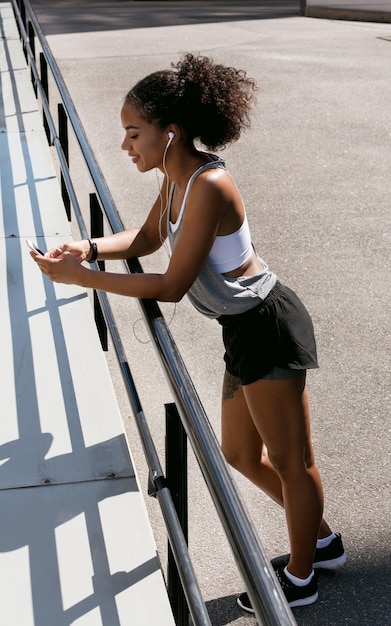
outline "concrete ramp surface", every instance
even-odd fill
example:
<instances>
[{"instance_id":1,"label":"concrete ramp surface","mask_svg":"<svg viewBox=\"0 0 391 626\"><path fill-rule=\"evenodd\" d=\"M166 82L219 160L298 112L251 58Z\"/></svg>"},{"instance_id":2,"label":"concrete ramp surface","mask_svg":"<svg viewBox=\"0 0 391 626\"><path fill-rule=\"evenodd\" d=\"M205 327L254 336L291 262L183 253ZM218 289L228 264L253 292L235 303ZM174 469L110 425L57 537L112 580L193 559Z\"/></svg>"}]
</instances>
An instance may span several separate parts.
<instances>
[{"instance_id":1,"label":"concrete ramp surface","mask_svg":"<svg viewBox=\"0 0 391 626\"><path fill-rule=\"evenodd\" d=\"M149 624L170 625L174 624L152 533L125 436L122 420L98 337L87 293L77 287L53 284L41 275L30 256L25 240L30 239L45 250L71 237L50 153L10 3L0 3L0 162L1 166L0 209L0 399L0 623L9 626L59 626L66 625L117 626Z\"/></svg>"}]
</instances>

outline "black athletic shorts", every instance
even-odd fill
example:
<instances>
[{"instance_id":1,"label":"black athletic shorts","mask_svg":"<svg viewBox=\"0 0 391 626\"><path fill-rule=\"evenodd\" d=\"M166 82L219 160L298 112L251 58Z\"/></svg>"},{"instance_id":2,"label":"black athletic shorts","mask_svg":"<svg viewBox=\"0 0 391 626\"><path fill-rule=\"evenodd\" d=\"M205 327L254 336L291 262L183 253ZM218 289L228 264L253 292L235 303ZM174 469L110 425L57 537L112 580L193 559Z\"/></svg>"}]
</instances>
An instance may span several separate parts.
<instances>
[{"instance_id":1,"label":"black athletic shorts","mask_svg":"<svg viewBox=\"0 0 391 626\"><path fill-rule=\"evenodd\" d=\"M239 379L243 386L265 377L274 367L290 370L304 370L318 367L316 345L311 317L301 301L293 291L278 281L264 300L254 308L242 314L219 316L218 321L222 327L223 339L225 350L224 358L228 372Z\"/></svg>"}]
</instances>

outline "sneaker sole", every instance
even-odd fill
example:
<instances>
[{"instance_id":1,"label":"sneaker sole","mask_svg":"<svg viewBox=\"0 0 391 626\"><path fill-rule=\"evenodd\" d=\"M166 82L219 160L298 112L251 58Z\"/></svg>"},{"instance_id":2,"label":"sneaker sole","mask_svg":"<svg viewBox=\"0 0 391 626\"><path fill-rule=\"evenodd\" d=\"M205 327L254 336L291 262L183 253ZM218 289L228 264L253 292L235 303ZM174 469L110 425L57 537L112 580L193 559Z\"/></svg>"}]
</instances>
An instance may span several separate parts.
<instances>
[{"instance_id":1,"label":"sneaker sole","mask_svg":"<svg viewBox=\"0 0 391 626\"><path fill-rule=\"evenodd\" d=\"M316 593L309 597L292 601L288 603L291 608L292 608L311 605L317 601L319 596L318 592L316 592Z\"/></svg>"},{"instance_id":2,"label":"sneaker sole","mask_svg":"<svg viewBox=\"0 0 391 626\"><path fill-rule=\"evenodd\" d=\"M318 600L319 594L317 590L316 593L311 596L293 601L289 602L288 605L292 608L294 608L302 606L306 606L310 605L314 603ZM255 614L254 609L244 605L240 600L240 598L237 598L237 603L240 608L244 611L250 614Z\"/></svg>"},{"instance_id":3,"label":"sneaker sole","mask_svg":"<svg viewBox=\"0 0 391 626\"><path fill-rule=\"evenodd\" d=\"M250 614L255 614L255 611L251 608L247 606L243 605L239 598L237 598L237 603L240 608L244 611Z\"/></svg>"},{"instance_id":4,"label":"sneaker sole","mask_svg":"<svg viewBox=\"0 0 391 626\"><path fill-rule=\"evenodd\" d=\"M316 569L317 568L331 570L337 569L341 567L345 564L347 560L347 556L345 552L341 556L334 559L330 559L323 561L314 562L313 564L313 568Z\"/></svg>"}]
</instances>

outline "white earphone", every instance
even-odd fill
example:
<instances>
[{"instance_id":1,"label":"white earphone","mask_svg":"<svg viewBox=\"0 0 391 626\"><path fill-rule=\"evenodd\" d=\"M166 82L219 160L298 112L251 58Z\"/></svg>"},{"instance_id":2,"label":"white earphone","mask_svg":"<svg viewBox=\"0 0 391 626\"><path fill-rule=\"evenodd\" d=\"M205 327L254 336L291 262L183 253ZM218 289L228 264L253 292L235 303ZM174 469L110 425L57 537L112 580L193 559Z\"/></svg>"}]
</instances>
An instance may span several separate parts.
<instances>
[{"instance_id":1,"label":"white earphone","mask_svg":"<svg viewBox=\"0 0 391 626\"><path fill-rule=\"evenodd\" d=\"M168 143L167 141L165 152L168 149L172 141L175 136L175 133L173 131L169 131L168 134Z\"/></svg>"},{"instance_id":2,"label":"white earphone","mask_svg":"<svg viewBox=\"0 0 391 626\"><path fill-rule=\"evenodd\" d=\"M164 162L165 158L168 148L169 148L172 141L175 136L175 134L173 131L169 131L168 134L168 140L165 148L163 160Z\"/></svg>"}]
</instances>

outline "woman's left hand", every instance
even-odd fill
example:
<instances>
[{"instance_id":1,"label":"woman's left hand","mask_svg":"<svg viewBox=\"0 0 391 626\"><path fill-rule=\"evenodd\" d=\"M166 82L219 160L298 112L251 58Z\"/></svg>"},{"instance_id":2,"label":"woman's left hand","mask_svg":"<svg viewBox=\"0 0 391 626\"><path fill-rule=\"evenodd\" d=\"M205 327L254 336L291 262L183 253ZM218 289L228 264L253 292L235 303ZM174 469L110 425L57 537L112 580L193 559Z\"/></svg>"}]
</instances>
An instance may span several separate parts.
<instances>
[{"instance_id":1,"label":"woman's left hand","mask_svg":"<svg viewBox=\"0 0 391 626\"><path fill-rule=\"evenodd\" d=\"M87 271L71 253L65 252L56 258L48 256L42 256L33 252L29 253L33 259L38 265L41 270L48 278L54 282L68 284L79 284L83 273Z\"/></svg>"}]
</instances>

